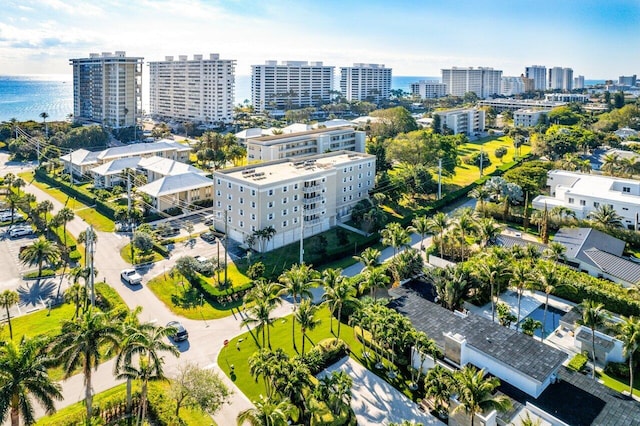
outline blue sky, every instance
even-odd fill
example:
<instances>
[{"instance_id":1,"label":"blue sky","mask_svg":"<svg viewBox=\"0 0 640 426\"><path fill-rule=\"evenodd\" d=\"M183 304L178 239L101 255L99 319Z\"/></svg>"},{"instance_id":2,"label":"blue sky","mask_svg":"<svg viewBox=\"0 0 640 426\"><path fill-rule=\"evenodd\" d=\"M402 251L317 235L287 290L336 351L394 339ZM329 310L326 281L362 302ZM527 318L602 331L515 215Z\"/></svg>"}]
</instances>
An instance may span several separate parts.
<instances>
[{"instance_id":1,"label":"blue sky","mask_svg":"<svg viewBox=\"0 0 640 426\"><path fill-rule=\"evenodd\" d=\"M588 79L617 79L618 75L640 74L640 0L482 0L368 0L281 1L277 0L103 0L97 1L69 0L3 0L3 17L0 23L0 74L70 74L69 58L87 56L89 52L124 50L131 56L145 56L145 61L162 59L167 55L220 53L222 58L237 59L237 75L250 74L250 66L269 59L321 61L337 67L359 62L382 63L393 69L394 75L439 76L441 68L455 66L488 66L503 70L504 75L519 75L527 65L538 64L574 68L574 75L584 75Z\"/></svg>"}]
</instances>

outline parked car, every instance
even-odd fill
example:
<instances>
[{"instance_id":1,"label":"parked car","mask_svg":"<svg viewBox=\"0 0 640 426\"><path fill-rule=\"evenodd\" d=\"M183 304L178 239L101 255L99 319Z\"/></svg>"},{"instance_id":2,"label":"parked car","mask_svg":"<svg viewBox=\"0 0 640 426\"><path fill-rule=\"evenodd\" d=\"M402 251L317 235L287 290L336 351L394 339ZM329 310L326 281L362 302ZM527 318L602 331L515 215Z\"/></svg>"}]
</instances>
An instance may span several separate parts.
<instances>
[{"instance_id":1,"label":"parked car","mask_svg":"<svg viewBox=\"0 0 640 426\"><path fill-rule=\"evenodd\" d=\"M15 227L9 230L9 234L10 238L15 238L23 236L25 236L33 234L33 230L31 227L25 226L21 226L19 227Z\"/></svg>"},{"instance_id":2,"label":"parked car","mask_svg":"<svg viewBox=\"0 0 640 426\"><path fill-rule=\"evenodd\" d=\"M210 243L214 243L216 242L216 238L215 235L211 232L206 232L200 235L200 237L205 241Z\"/></svg>"},{"instance_id":3,"label":"parked car","mask_svg":"<svg viewBox=\"0 0 640 426\"><path fill-rule=\"evenodd\" d=\"M142 276L134 269L126 269L122 271L121 272L121 279L128 283L130 285L141 285L142 283Z\"/></svg>"},{"instance_id":4,"label":"parked car","mask_svg":"<svg viewBox=\"0 0 640 426\"><path fill-rule=\"evenodd\" d=\"M170 336L174 341L182 341L187 340L189 336L187 331L182 324L178 321L170 321L166 326L175 329L175 333Z\"/></svg>"},{"instance_id":5,"label":"parked car","mask_svg":"<svg viewBox=\"0 0 640 426\"><path fill-rule=\"evenodd\" d=\"M214 222L215 216L213 215L207 215L204 220L204 224L208 226L213 224Z\"/></svg>"},{"instance_id":6,"label":"parked car","mask_svg":"<svg viewBox=\"0 0 640 426\"><path fill-rule=\"evenodd\" d=\"M206 258L206 257L199 255L194 257L196 261L197 261L201 264L204 264L209 263L209 259Z\"/></svg>"}]
</instances>

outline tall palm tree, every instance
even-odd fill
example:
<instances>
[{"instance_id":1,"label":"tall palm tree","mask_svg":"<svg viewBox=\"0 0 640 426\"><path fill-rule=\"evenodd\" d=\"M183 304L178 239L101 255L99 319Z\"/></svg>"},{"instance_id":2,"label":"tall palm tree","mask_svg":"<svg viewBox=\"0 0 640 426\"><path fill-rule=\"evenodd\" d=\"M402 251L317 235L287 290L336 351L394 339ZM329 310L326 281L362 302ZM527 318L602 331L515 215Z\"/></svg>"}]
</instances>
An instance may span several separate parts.
<instances>
[{"instance_id":1,"label":"tall palm tree","mask_svg":"<svg viewBox=\"0 0 640 426\"><path fill-rule=\"evenodd\" d=\"M52 242L41 238L25 248L19 255L19 258L23 264L31 266L36 265L38 266L38 277L42 276L41 275L44 262L51 263L56 263L60 258L60 249Z\"/></svg>"},{"instance_id":2,"label":"tall palm tree","mask_svg":"<svg viewBox=\"0 0 640 426\"><path fill-rule=\"evenodd\" d=\"M521 318L521 299L524 290L530 287L533 283L533 278L531 269L527 262L521 261L517 261L512 269L509 282L512 287L515 287L518 295L518 304L517 317L516 330L519 330L519 325Z\"/></svg>"},{"instance_id":3,"label":"tall palm tree","mask_svg":"<svg viewBox=\"0 0 640 426\"><path fill-rule=\"evenodd\" d=\"M608 228L622 227L622 216L618 215L614 208L607 204L601 204L594 212L589 213L588 217L594 222L600 224L605 227Z\"/></svg>"},{"instance_id":4,"label":"tall palm tree","mask_svg":"<svg viewBox=\"0 0 640 426\"><path fill-rule=\"evenodd\" d=\"M435 410L440 414L446 413L446 409L448 406L453 386L453 377L450 371L438 364L437 364L427 372L424 380L425 396L433 400Z\"/></svg>"},{"instance_id":5,"label":"tall palm tree","mask_svg":"<svg viewBox=\"0 0 640 426\"><path fill-rule=\"evenodd\" d=\"M315 304L314 306L309 299L306 299L301 302L298 310L294 314L296 321L300 324L302 336L302 356L305 353L304 348L305 348L306 332L314 329L321 321L315 317L318 308Z\"/></svg>"},{"instance_id":6,"label":"tall palm tree","mask_svg":"<svg viewBox=\"0 0 640 426\"><path fill-rule=\"evenodd\" d=\"M418 233L421 237L420 251L423 251L424 247L424 239L427 234L431 232L430 221L425 215L416 217L412 221L412 226L409 227L409 231L412 232Z\"/></svg>"},{"instance_id":7,"label":"tall palm tree","mask_svg":"<svg viewBox=\"0 0 640 426\"><path fill-rule=\"evenodd\" d=\"M19 302L19 295L16 291L10 290L4 290L0 295L0 306L5 308L7 320L9 326L10 336L11 341L13 338L11 319L10 315L9 308Z\"/></svg>"},{"instance_id":8,"label":"tall palm tree","mask_svg":"<svg viewBox=\"0 0 640 426\"><path fill-rule=\"evenodd\" d=\"M77 318L80 308L82 302L83 307L88 298L87 287L83 286L76 282L69 287L65 290L64 295L65 301L69 302L73 302L75 306L75 310L72 319ZM74 270L83 269L85 268L74 268Z\"/></svg>"},{"instance_id":9,"label":"tall palm tree","mask_svg":"<svg viewBox=\"0 0 640 426\"><path fill-rule=\"evenodd\" d=\"M466 366L462 369L454 374L455 387L457 391L459 405L453 411L464 410L471 418L471 426L473 426L475 416L489 410L506 411L511 407L511 402L509 398L504 395L494 395L494 391L501 384L497 377L484 378L485 373L484 370L478 370L474 367Z\"/></svg>"},{"instance_id":10,"label":"tall palm tree","mask_svg":"<svg viewBox=\"0 0 640 426\"><path fill-rule=\"evenodd\" d=\"M553 262L558 262L564 258L565 250L566 252L566 247L560 243L556 242L551 242L548 246L544 251L543 254L546 258L555 261Z\"/></svg>"},{"instance_id":11,"label":"tall palm tree","mask_svg":"<svg viewBox=\"0 0 640 426\"><path fill-rule=\"evenodd\" d=\"M5 200L8 205L11 212L11 224L13 225L15 218L15 212L18 207L24 206L25 202L25 198L13 192L6 195Z\"/></svg>"},{"instance_id":12,"label":"tall palm tree","mask_svg":"<svg viewBox=\"0 0 640 426\"><path fill-rule=\"evenodd\" d=\"M297 408L287 399L266 398L260 394L260 399L253 402L256 408L250 408L239 413L237 417L237 425L241 426L248 422L252 426L288 426L290 420L294 422L298 421L299 412Z\"/></svg>"},{"instance_id":13,"label":"tall palm tree","mask_svg":"<svg viewBox=\"0 0 640 426\"><path fill-rule=\"evenodd\" d=\"M603 158L603 163L601 169L605 174L614 175L616 174L620 167L620 157L616 154L606 154Z\"/></svg>"},{"instance_id":14,"label":"tall palm tree","mask_svg":"<svg viewBox=\"0 0 640 426\"><path fill-rule=\"evenodd\" d=\"M605 323L606 315L603 305L596 302L590 299L586 299L581 303L582 315L582 319L577 322L580 324L588 327L591 329L592 339L592 359L593 363L592 374L592 378L595 379L596 356L595 353L595 329L601 326Z\"/></svg>"},{"instance_id":15,"label":"tall palm tree","mask_svg":"<svg viewBox=\"0 0 640 426\"><path fill-rule=\"evenodd\" d=\"M503 264L493 257L487 257L485 261L478 263L476 272L482 280L489 283L490 289L490 297L492 321L495 321L495 285L497 280L503 272Z\"/></svg>"},{"instance_id":16,"label":"tall palm tree","mask_svg":"<svg viewBox=\"0 0 640 426\"><path fill-rule=\"evenodd\" d=\"M545 339L546 323L546 315L547 317L549 295L555 291L562 283L561 279L556 272L555 264L551 264L547 262L541 262L537 270L538 280L537 287L545 292L545 306L542 323L541 336L541 341Z\"/></svg>"},{"instance_id":17,"label":"tall palm tree","mask_svg":"<svg viewBox=\"0 0 640 426\"><path fill-rule=\"evenodd\" d=\"M57 353L62 364L65 379L69 377L80 367L84 376L86 416L91 419L93 394L92 383L92 370L96 370L103 358L119 347L121 339L121 329L116 318L108 314L89 308L82 316L73 320L64 320L62 326L61 333L55 340L52 353Z\"/></svg>"},{"instance_id":18,"label":"tall palm tree","mask_svg":"<svg viewBox=\"0 0 640 426\"><path fill-rule=\"evenodd\" d=\"M333 302L337 302L336 297L336 290L344 280L345 278L342 274L342 268L328 268L322 272L321 277L317 281L324 289L324 293L322 297L324 304L328 305L331 313L330 320L330 330L333 334L333 327L332 322L338 306ZM338 315L338 320L340 323L340 315Z\"/></svg>"},{"instance_id":19,"label":"tall palm tree","mask_svg":"<svg viewBox=\"0 0 640 426\"><path fill-rule=\"evenodd\" d=\"M264 301L275 306L279 305L283 302L279 295L281 287L278 283L269 282L263 279L254 280L254 285L244 298L244 302L247 304L254 302Z\"/></svg>"},{"instance_id":20,"label":"tall palm tree","mask_svg":"<svg viewBox=\"0 0 640 426\"><path fill-rule=\"evenodd\" d=\"M48 126L46 120L48 117L49 119L49 115L47 112L43 112L38 115L43 119L43 123L45 127L45 137L49 138L48 137Z\"/></svg>"},{"instance_id":21,"label":"tall palm tree","mask_svg":"<svg viewBox=\"0 0 640 426\"><path fill-rule=\"evenodd\" d=\"M443 258L444 242L444 233L450 225L450 220L447 214L443 212L437 212L430 220L430 225L431 229L439 234L440 257Z\"/></svg>"},{"instance_id":22,"label":"tall palm tree","mask_svg":"<svg viewBox=\"0 0 640 426\"><path fill-rule=\"evenodd\" d=\"M457 216L453 224L455 233L458 235L461 253L461 260L464 261L464 254L467 243L466 239L469 234L473 233L476 229L476 225L472 213L470 209L463 209Z\"/></svg>"},{"instance_id":23,"label":"tall palm tree","mask_svg":"<svg viewBox=\"0 0 640 426\"><path fill-rule=\"evenodd\" d=\"M480 210L486 218L485 206L485 202L491 194L487 187L483 186L480 186L473 189L469 194L469 196L477 200L479 204Z\"/></svg>"},{"instance_id":24,"label":"tall palm tree","mask_svg":"<svg viewBox=\"0 0 640 426\"><path fill-rule=\"evenodd\" d=\"M0 420L4 421L8 412L9 413L12 426L19 426L21 415L27 425L35 423L33 399L45 408L47 415L55 411L54 401L63 399L60 385L49 377L47 369L53 365L53 360L46 350L46 341L41 338L28 339L23 336L19 343L9 341L0 347Z\"/></svg>"},{"instance_id":25,"label":"tall palm tree","mask_svg":"<svg viewBox=\"0 0 640 426\"><path fill-rule=\"evenodd\" d=\"M67 242L66 239L66 229L67 223L73 220L75 216L74 211L67 207L63 207L56 215L56 222L61 224L63 226L64 242L63 242L65 246Z\"/></svg>"},{"instance_id":26,"label":"tall palm tree","mask_svg":"<svg viewBox=\"0 0 640 426\"><path fill-rule=\"evenodd\" d=\"M333 287L326 286L323 296L324 303L328 305L332 314L330 318L332 323L333 315L337 310L338 328L336 337L340 338L341 325L342 321L342 308L347 304L356 305L360 303L356 297L356 288L347 280L339 280ZM331 330L333 333L332 324L331 326Z\"/></svg>"},{"instance_id":27,"label":"tall palm tree","mask_svg":"<svg viewBox=\"0 0 640 426\"><path fill-rule=\"evenodd\" d=\"M270 348L270 334L269 327L273 326L274 319L270 315L274 308L273 304L266 301L258 301L249 309L241 323L241 327L255 325L257 331L262 333L262 347L265 348L265 342Z\"/></svg>"},{"instance_id":28,"label":"tall palm tree","mask_svg":"<svg viewBox=\"0 0 640 426\"><path fill-rule=\"evenodd\" d=\"M496 238L500 235L504 227L500 225L492 218L484 218L477 222L476 230L481 241L481 246L482 248L486 247L489 243L495 242Z\"/></svg>"},{"instance_id":29,"label":"tall palm tree","mask_svg":"<svg viewBox=\"0 0 640 426\"><path fill-rule=\"evenodd\" d=\"M307 264L296 265L285 271L280 275L279 280L282 286L281 294L287 294L291 296L293 300L293 310L297 310L297 298L299 295L301 299L312 297L311 289L315 284L316 271L315 271ZM295 334L295 323L296 319L294 314L292 317L292 338L294 349L296 349Z\"/></svg>"},{"instance_id":30,"label":"tall palm tree","mask_svg":"<svg viewBox=\"0 0 640 426\"><path fill-rule=\"evenodd\" d=\"M617 325L617 333L616 338L623 342L624 355L628 357L630 376L629 386L631 390L629 390L631 398L633 398L634 366L635 368L633 356L640 348L640 319L632 316L626 318L623 317L623 321Z\"/></svg>"},{"instance_id":31,"label":"tall palm tree","mask_svg":"<svg viewBox=\"0 0 640 426\"><path fill-rule=\"evenodd\" d=\"M11 187L16 188L17 192L17 195L21 195L20 187L21 188L22 188L26 186L26 183L22 178L18 177L16 178L15 178L11 184Z\"/></svg>"},{"instance_id":32,"label":"tall palm tree","mask_svg":"<svg viewBox=\"0 0 640 426\"><path fill-rule=\"evenodd\" d=\"M368 271L364 274L364 280L360 282L360 292L362 293L368 289L370 292L370 297L374 299L376 298L376 289L381 288L386 288L390 281L389 277L384 270L380 268L376 268Z\"/></svg>"},{"instance_id":33,"label":"tall palm tree","mask_svg":"<svg viewBox=\"0 0 640 426\"><path fill-rule=\"evenodd\" d=\"M384 227L380 232L380 234L382 237L382 244L393 247L394 256L397 254L398 250L409 245L411 241L411 238L409 232L403 228L401 224L397 222L391 222Z\"/></svg>"},{"instance_id":34,"label":"tall palm tree","mask_svg":"<svg viewBox=\"0 0 640 426\"><path fill-rule=\"evenodd\" d=\"M363 251L359 256L352 256L355 260L363 264L364 268L363 269L363 273L379 265L379 259L381 254L380 250L373 247L369 247Z\"/></svg>"}]
</instances>

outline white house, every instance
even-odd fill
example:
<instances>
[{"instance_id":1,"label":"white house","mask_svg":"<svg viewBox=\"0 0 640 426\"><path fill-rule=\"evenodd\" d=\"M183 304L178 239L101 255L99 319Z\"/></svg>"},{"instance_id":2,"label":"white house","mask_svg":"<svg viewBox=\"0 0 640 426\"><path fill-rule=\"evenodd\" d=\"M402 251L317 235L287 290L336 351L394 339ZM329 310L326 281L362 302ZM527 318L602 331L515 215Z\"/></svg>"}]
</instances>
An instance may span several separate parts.
<instances>
[{"instance_id":1,"label":"white house","mask_svg":"<svg viewBox=\"0 0 640 426\"><path fill-rule=\"evenodd\" d=\"M184 173L182 174L165 176L146 185L137 188L137 191L147 194L152 197L154 208L160 211L166 210L172 207L180 207L183 211L191 208L191 204L197 201L211 200L213 191L213 181L205 176L195 173Z\"/></svg>"},{"instance_id":2,"label":"white house","mask_svg":"<svg viewBox=\"0 0 640 426\"><path fill-rule=\"evenodd\" d=\"M451 130L455 134L465 134L469 136L472 136L485 130L485 111L480 109L472 108L468 109L457 109L441 111L436 112L434 115L438 115L441 119L441 128L443 131L445 127Z\"/></svg>"},{"instance_id":3,"label":"white house","mask_svg":"<svg viewBox=\"0 0 640 426\"><path fill-rule=\"evenodd\" d=\"M556 206L565 207L573 211L578 219L585 219L590 213L595 211L602 205L610 205L622 218L623 225L631 230L635 228L640 210L640 181L607 176L586 174L561 170L553 170L548 172L547 185L550 189L550 196L540 195L532 201L533 209L544 210L545 206L550 209Z\"/></svg>"}]
</instances>

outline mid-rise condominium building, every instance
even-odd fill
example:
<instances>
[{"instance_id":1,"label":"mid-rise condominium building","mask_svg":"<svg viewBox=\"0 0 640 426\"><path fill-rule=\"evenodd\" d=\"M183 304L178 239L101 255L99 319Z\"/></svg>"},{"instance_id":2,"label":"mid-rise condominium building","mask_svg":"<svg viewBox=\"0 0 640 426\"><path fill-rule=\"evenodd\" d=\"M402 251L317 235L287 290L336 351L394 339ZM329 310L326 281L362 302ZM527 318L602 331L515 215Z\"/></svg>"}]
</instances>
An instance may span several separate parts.
<instances>
[{"instance_id":1,"label":"mid-rise condominium building","mask_svg":"<svg viewBox=\"0 0 640 426\"><path fill-rule=\"evenodd\" d=\"M270 226L276 231L270 241L256 242L252 247L262 253L300 240L303 231L305 238L327 230L339 222L349 220L352 208L360 201L367 198L374 185L376 156L370 154L339 151L304 158L299 160L285 159L236 168L214 171L215 208L219 219L214 225L220 230L224 229L223 211L227 216L228 237L243 244L249 236Z\"/></svg>"},{"instance_id":2,"label":"mid-rise condominium building","mask_svg":"<svg viewBox=\"0 0 640 426\"><path fill-rule=\"evenodd\" d=\"M516 99L488 99L478 101L478 106L484 106L491 107L498 113L506 111L516 111L520 109L537 108L549 109L564 105L568 102L563 102L546 100Z\"/></svg>"},{"instance_id":3,"label":"mid-rise condominium building","mask_svg":"<svg viewBox=\"0 0 640 426\"><path fill-rule=\"evenodd\" d=\"M173 56L167 56L164 61L149 62L150 72L150 112L153 117L167 121L191 121L197 123L228 123L232 121L235 92L235 60L225 59L220 59L219 54L210 54L208 59L196 54L191 61L186 55L180 55L176 61Z\"/></svg>"},{"instance_id":4,"label":"mid-rise condominium building","mask_svg":"<svg viewBox=\"0 0 640 426\"><path fill-rule=\"evenodd\" d=\"M533 65L525 68L525 77L534 80L534 90L538 90L543 91L547 89L547 70L545 66L539 65Z\"/></svg>"},{"instance_id":5,"label":"mid-rise condominium building","mask_svg":"<svg viewBox=\"0 0 640 426\"><path fill-rule=\"evenodd\" d=\"M585 87L585 77L581 75L574 77L573 88L574 89L584 89Z\"/></svg>"},{"instance_id":6,"label":"mid-rise condominium building","mask_svg":"<svg viewBox=\"0 0 640 426\"><path fill-rule=\"evenodd\" d=\"M474 67L466 68L454 67L450 69L442 69L442 83L446 84L447 88L447 94L454 96L463 96L468 92L474 92L478 97L483 99L491 96L500 94L501 86L502 71L491 68L484 67L472 68Z\"/></svg>"},{"instance_id":7,"label":"mid-rise condominium building","mask_svg":"<svg viewBox=\"0 0 640 426\"><path fill-rule=\"evenodd\" d=\"M105 52L101 54L91 53L88 58L70 59L70 63L73 67L74 111L74 120L83 123L96 123L114 128L134 126L141 115L142 71L143 57L127 57L125 51L116 51L115 53Z\"/></svg>"},{"instance_id":8,"label":"mid-rise condominium building","mask_svg":"<svg viewBox=\"0 0 640 426\"><path fill-rule=\"evenodd\" d=\"M525 83L522 77L518 76L503 76L501 80L501 94L505 96L511 96L523 93L525 92Z\"/></svg>"},{"instance_id":9,"label":"mid-rise condominium building","mask_svg":"<svg viewBox=\"0 0 640 426\"><path fill-rule=\"evenodd\" d=\"M563 90L568 91L572 90L573 86L573 70L570 68L554 67L549 70L549 81L548 88L551 90Z\"/></svg>"},{"instance_id":10,"label":"mid-rise condominium building","mask_svg":"<svg viewBox=\"0 0 640 426\"><path fill-rule=\"evenodd\" d=\"M352 127L325 128L299 132L268 136L263 136L247 139L246 143L247 153L247 159L249 163L257 161L268 161L286 158L300 157L324 153L330 151L344 151L365 152L366 132L356 130Z\"/></svg>"},{"instance_id":11,"label":"mid-rise condominium building","mask_svg":"<svg viewBox=\"0 0 640 426\"><path fill-rule=\"evenodd\" d=\"M457 109L441 111L437 111L437 115L441 118L441 130L448 128L455 134L464 134L468 136L473 136L485 130L485 111L480 109L471 108L469 109Z\"/></svg>"},{"instance_id":12,"label":"mid-rise condominium building","mask_svg":"<svg viewBox=\"0 0 640 426\"><path fill-rule=\"evenodd\" d=\"M531 127L535 126L540 123L541 119L545 120L545 118L551 110L549 109L521 109L513 112L514 127Z\"/></svg>"},{"instance_id":13,"label":"mid-rise condominium building","mask_svg":"<svg viewBox=\"0 0 640 426\"><path fill-rule=\"evenodd\" d=\"M636 86L637 80L637 76L635 73L634 75L628 76L620 76L618 80L618 85L623 86L630 86L632 87Z\"/></svg>"},{"instance_id":14,"label":"mid-rise condominium building","mask_svg":"<svg viewBox=\"0 0 640 426\"><path fill-rule=\"evenodd\" d=\"M326 66L321 62L291 61L285 61L280 64L275 61L266 61L265 65L252 65L252 78L251 83L252 103L257 112L262 112L266 110L290 109L314 106L330 102L334 85L334 66Z\"/></svg>"},{"instance_id":15,"label":"mid-rise condominium building","mask_svg":"<svg viewBox=\"0 0 640 426\"><path fill-rule=\"evenodd\" d=\"M353 67L341 67L340 89L343 96L349 101L368 101L376 103L389 98L391 88L392 68L385 68L384 64L374 64L354 63Z\"/></svg>"},{"instance_id":16,"label":"mid-rise condominium building","mask_svg":"<svg viewBox=\"0 0 640 426\"><path fill-rule=\"evenodd\" d=\"M447 88L446 84L431 80L422 80L411 84L411 92L412 96L418 97L421 99L427 99L438 98L443 97L447 95Z\"/></svg>"}]
</instances>

